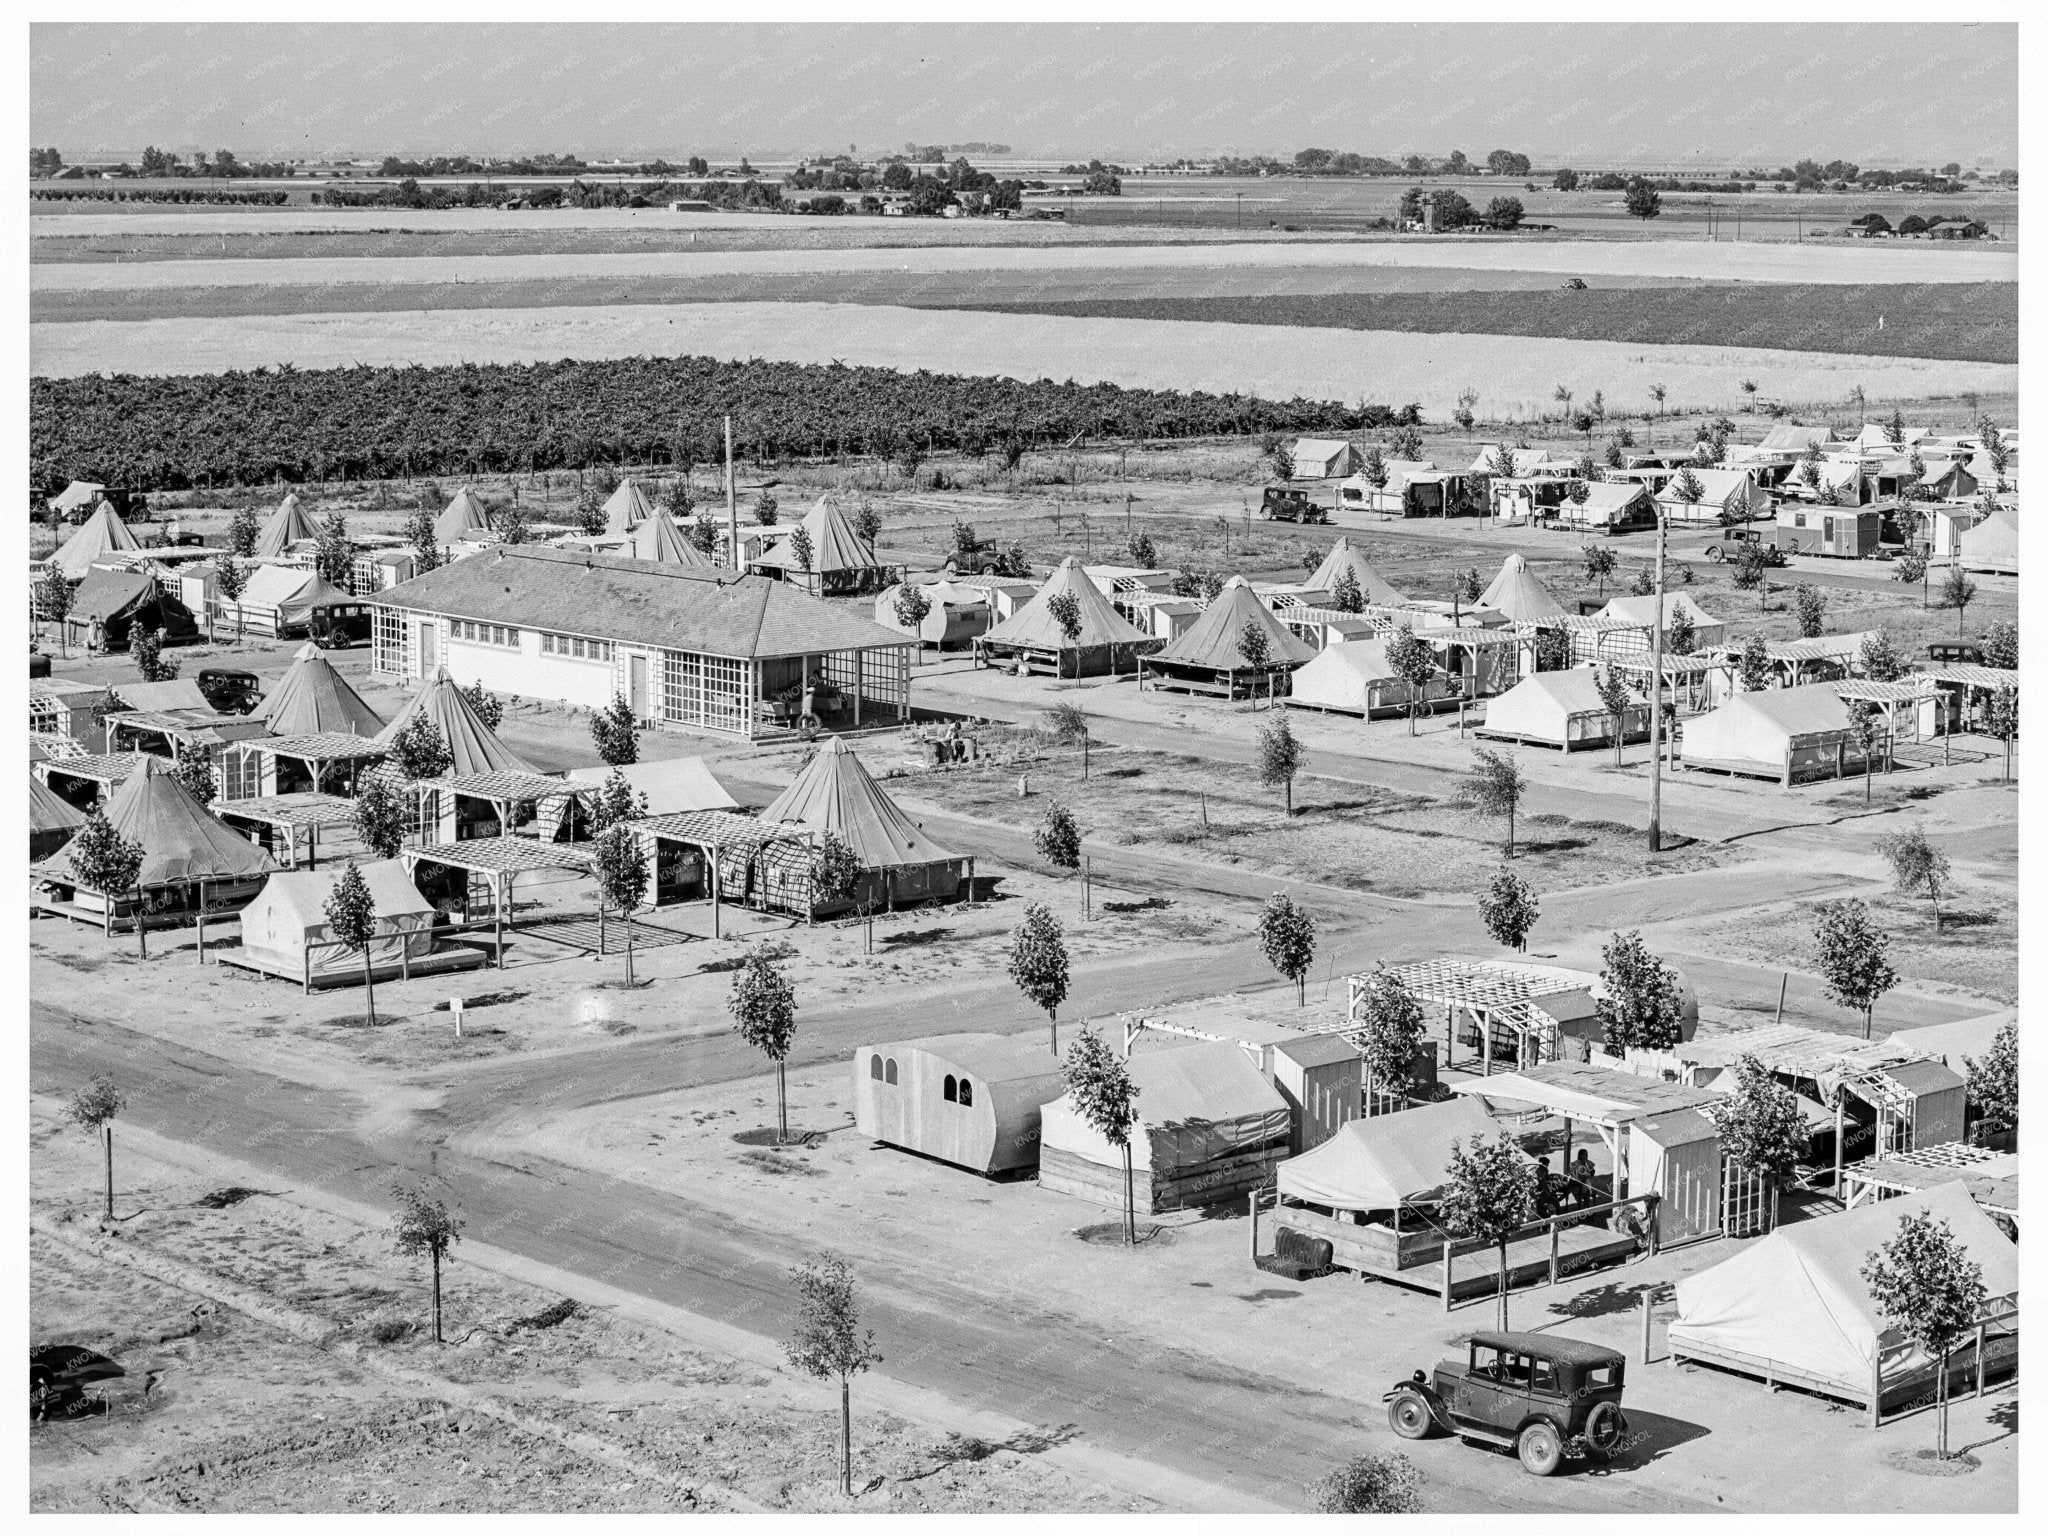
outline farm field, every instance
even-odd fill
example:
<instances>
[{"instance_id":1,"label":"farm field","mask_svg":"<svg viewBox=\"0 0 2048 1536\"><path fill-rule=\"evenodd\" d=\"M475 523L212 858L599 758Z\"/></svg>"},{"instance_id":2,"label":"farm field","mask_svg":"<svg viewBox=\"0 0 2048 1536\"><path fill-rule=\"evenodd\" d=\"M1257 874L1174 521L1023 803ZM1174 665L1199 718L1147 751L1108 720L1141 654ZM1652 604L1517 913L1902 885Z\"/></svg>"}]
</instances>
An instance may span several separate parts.
<instances>
[{"instance_id":1,"label":"farm field","mask_svg":"<svg viewBox=\"0 0 2048 1536\"><path fill-rule=\"evenodd\" d=\"M1652 384L1663 383L1675 410L1734 408L1745 398L1741 381L1757 380L1762 396L1793 408L1842 401L1859 387L1871 404L2015 391L2018 371L2011 365L1737 348L1162 321L1067 318L838 304L736 302L716 305L623 305L560 309L242 317L229 326L210 319L34 323L30 326L31 373L44 376L205 373L290 364L300 369L694 355L862 365L1024 379L1053 378L1258 396L1417 402L1431 419L1448 417L1461 389L1479 388L1490 420L1514 420L1543 414L1560 379L1601 388L1612 398L1643 398Z\"/></svg>"}]
</instances>

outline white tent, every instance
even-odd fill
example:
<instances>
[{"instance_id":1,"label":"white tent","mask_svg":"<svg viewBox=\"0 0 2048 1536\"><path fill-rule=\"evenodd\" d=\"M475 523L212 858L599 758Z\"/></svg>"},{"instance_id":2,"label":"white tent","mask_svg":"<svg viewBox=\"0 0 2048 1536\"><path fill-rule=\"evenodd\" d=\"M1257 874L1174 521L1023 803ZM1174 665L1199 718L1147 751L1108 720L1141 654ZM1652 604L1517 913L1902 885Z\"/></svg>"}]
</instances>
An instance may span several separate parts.
<instances>
[{"instance_id":1,"label":"white tent","mask_svg":"<svg viewBox=\"0 0 2048 1536\"><path fill-rule=\"evenodd\" d=\"M332 939L324 909L344 866L274 873L240 916L243 948L294 975L309 974L313 980L361 978L364 953L344 949ZM402 861L377 860L358 866L371 894L376 917L375 933L368 948L374 974L399 970L403 959L421 960L433 952L435 909L419 892Z\"/></svg>"},{"instance_id":2,"label":"white tent","mask_svg":"<svg viewBox=\"0 0 2048 1536\"><path fill-rule=\"evenodd\" d=\"M1920 1347L1884 1320L1860 1271L1869 1254L1892 1238L1904 1216L1921 1212L1945 1222L1980 1267L1990 1297L2016 1296L2019 1284L2017 1250L1958 1181L1925 1191L1788 1224L1709 1269L1676 1281L1677 1316L1668 1331L1673 1356L1706 1360L1868 1402L1873 1374L1880 1372L1887 1397L1915 1375L1932 1375L1933 1363ZM2017 1318L1993 1332L2017 1333Z\"/></svg>"},{"instance_id":3,"label":"white tent","mask_svg":"<svg viewBox=\"0 0 2048 1536\"><path fill-rule=\"evenodd\" d=\"M740 805L714 775L701 756L693 756L630 764L616 769L600 764L571 769L567 777L572 781L602 786L616 770L636 792L646 795L648 816L737 809Z\"/></svg>"},{"instance_id":4,"label":"white tent","mask_svg":"<svg viewBox=\"0 0 2048 1536\"><path fill-rule=\"evenodd\" d=\"M102 503L50 558L49 563L55 565L68 580L76 582L83 579L94 562L112 553L140 548L139 542L109 504Z\"/></svg>"},{"instance_id":5,"label":"white tent","mask_svg":"<svg viewBox=\"0 0 2048 1536\"><path fill-rule=\"evenodd\" d=\"M1686 722L1682 753L1687 766L1708 766L1729 772L1776 778L1788 783L1797 778L1830 775L1839 764L1844 771L1862 771L1864 747L1845 704L1831 685L1818 684L1738 693L1709 713Z\"/></svg>"},{"instance_id":6,"label":"white tent","mask_svg":"<svg viewBox=\"0 0 2048 1536\"><path fill-rule=\"evenodd\" d=\"M654 505L634 478L623 478L603 506L606 520L605 533L614 536L632 533L653 514Z\"/></svg>"},{"instance_id":7,"label":"white tent","mask_svg":"<svg viewBox=\"0 0 2048 1536\"><path fill-rule=\"evenodd\" d=\"M1312 708L1371 717L1405 712L1415 690L1388 663L1384 640L1360 639L1330 643L1293 674L1289 704L1294 707ZM1457 696L1457 682L1441 674L1425 685L1420 703Z\"/></svg>"},{"instance_id":8,"label":"white tent","mask_svg":"<svg viewBox=\"0 0 2048 1536\"><path fill-rule=\"evenodd\" d=\"M107 488L101 483L83 481L74 479L58 494L47 499L46 504L51 510L67 515L76 510L92 506Z\"/></svg>"},{"instance_id":9,"label":"white tent","mask_svg":"<svg viewBox=\"0 0 2048 1536\"><path fill-rule=\"evenodd\" d=\"M1301 437L1291 445L1290 452L1293 468L1292 478L1297 480L1342 478L1357 470L1360 456L1358 449L1347 440Z\"/></svg>"},{"instance_id":10,"label":"white tent","mask_svg":"<svg viewBox=\"0 0 2048 1536\"><path fill-rule=\"evenodd\" d=\"M1967 570L1989 571L2016 575L2019 538L2015 510L2002 504L1996 511L1959 536L1957 561Z\"/></svg>"},{"instance_id":11,"label":"white tent","mask_svg":"<svg viewBox=\"0 0 2048 1536\"><path fill-rule=\"evenodd\" d=\"M1532 674L1488 703L1485 722L1477 733L1483 737L1561 748L1568 752L1577 747L1612 745L1614 724L1600 695L1594 668L1577 668ZM1647 740L1650 716L1648 703L1632 697L1623 714L1623 741Z\"/></svg>"},{"instance_id":12,"label":"white tent","mask_svg":"<svg viewBox=\"0 0 2048 1536\"><path fill-rule=\"evenodd\" d=\"M1533 623L1565 615L1568 611L1529 569L1525 557L1516 552L1505 557L1499 572L1480 598L1480 606L1498 611L1515 623Z\"/></svg>"},{"instance_id":13,"label":"white tent","mask_svg":"<svg viewBox=\"0 0 2048 1536\"><path fill-rule=\"evenodd\" d=\"M265 559L286 556L293 544L317 539L320 534L295 493L288 493L261 530L254 552L256 558Z\"/></svg>"},{"instance_id":14,"label":"white tent","mask_svg":"<svg viewBox=\"0 0 2048 1536\"><path fill-rule=\"evenodd\" d=\"M1696 503L1680 497L1676 492L1685 472L1673 476L1656 496L1669 524L1716 525L1725 521L1744 521L1769 514L1773 501L1750 471L1694 467L1688 471L1703 491Z\"/></svg>"},{"instance_id":15,"label":"white tent","mask_svg":"<svg viewBox=\"0 0 2048 1536\"><path fill-rule=\"evenodd\" d=\"M1347 535L1340 535L1318 567L1302 584L1305 588L1334 592L1342 572L1349 570L1358 584L1363 602L1383 606L1402 606L1409 600L1390 585L1370 563L1361 548L1353 544Z\"/></svg>"},{"instance_id":16,"label":"white tent","mask_svg":"<svg viewBox=\"0 0 2048 1536\"><path fill-rule=\"evenodd\" d=\"M1511 449L1514 477L1527 477L1540 467L1570 463L1565 460L1553 460L1546 450L1525 447ZM1494 443L1480 444L1474 459L1465 472L1469 475L1499 476L1499 454L1505 445Z\"/></svg>"},{"instance_id":17,"label":"white tent","mask_svg":"<svg viewBox=\"0 0 2048 1536\"><path fill-rule=\"evenodd\" d=\"M2008 1008L1995 1013L1949 1023L1894 1031L1888 1038L1888 1043L1921 1053L1928 1059L1939 1061L1955 1072L1967 1074L1967 1062L1985 1057L2000 1030L2017 1020L2018 1008Z\"/></svg>"},{"instance_id":18,"label":"white tent","mask_svg":"<svg viewBox=\"0 0 2048 1536\"><path fill-rule=\"evenodd\" d=\"M220 602L220 624L233 625L250 633L276 636L291 629L307 627L315 607L348 602L350 595L332 586L309 567L268 565L252 568L240 599Z\"/></svg>"},{"instance_id":19,"label":"white tent","mask_svg":"<svg viewBox=\"0 0 2048 1536\"><path fill-rule=\"evenodd\" d=\"M1664 593L1663 608L1665 630L1668 637L1673 620L1681 611L1689 617L1694 625L1696 650L1703 651L1725 642L1727 622L1706 611L1684 590L1675 590ZM1619 596L1609 601L1596 617L1642 626L1647 633L1656 621L1658 604L1654 594L1649 596Z\"/></svg>"},{"instance_id":20,"label":"white tent","mask_svg":"<svg viewBox=\"0 0 2048 1536\"><path fill-rule=\"evenodd\" d=\"M1276 1171L1279 1195L1336 1210L1386 1210L1440 1199L1447 1179L1452 1149L1478 1137L1491 1141L1500 1129L1480 1103L1466 1096L1403 1111L1349 1122L1313 1150L1281 1163Z\"/></svg>"},{"instance_id":21,"label":"white tent","mask_svg":"<svg viewBox=\"0 0 2048 1536\"><path fill-rule=\"evenodd\" d=\"M434 525L434 539L436 544L444 549L456 543L490 531L488 516L471 488L464 486L457 492L448 505L436 518Z\"/></svg>"},{"instance_id":22,"label":"white tent","mask_svg":"<svg viewBox=\"0 0 2048 1536\"><path fill-rule=\"evenodd\" d=\"M1555 516L1562 526L1610 532L1635 526L1654 526L1656 514L1656 500L1640 481L1603 480L1588 483L1586 500L1579 502L1568 497L1556 508Z\"/></svg>"}]
</instances>

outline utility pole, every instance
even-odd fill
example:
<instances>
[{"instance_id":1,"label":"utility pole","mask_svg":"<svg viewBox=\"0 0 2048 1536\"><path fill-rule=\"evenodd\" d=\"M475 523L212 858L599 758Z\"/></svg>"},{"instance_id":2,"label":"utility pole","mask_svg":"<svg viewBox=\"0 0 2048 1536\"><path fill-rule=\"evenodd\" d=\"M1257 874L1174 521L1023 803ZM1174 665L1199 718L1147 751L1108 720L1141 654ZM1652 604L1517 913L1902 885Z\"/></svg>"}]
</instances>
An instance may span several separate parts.
<instances>
[{"instance_id":1,"label":"utility pole","mask_svg":"<svg viewBox=\"0 0 2048 1536\"><path fill-rule=\"evenodd\" d=\"M725 475L728 528L732 561L735 571L743 571L744 567L737 531L737 504L733 457L731 415L724 416Z\"/></svg>"},{"instance_id":2,"label":"utility pole","mask_svg":"<svg viewBox=\"0 0 2048 1536\"><path fill-rule=\"evenodd\" d=\"M1653 620L1650 739L1651 765L1649 848L1652 853L1661 852L1661 785L1664 622L1666 517L1660 502L1657 515L1658 539L1655 566L1655 608Z\"/></svg>"}]
</instances>

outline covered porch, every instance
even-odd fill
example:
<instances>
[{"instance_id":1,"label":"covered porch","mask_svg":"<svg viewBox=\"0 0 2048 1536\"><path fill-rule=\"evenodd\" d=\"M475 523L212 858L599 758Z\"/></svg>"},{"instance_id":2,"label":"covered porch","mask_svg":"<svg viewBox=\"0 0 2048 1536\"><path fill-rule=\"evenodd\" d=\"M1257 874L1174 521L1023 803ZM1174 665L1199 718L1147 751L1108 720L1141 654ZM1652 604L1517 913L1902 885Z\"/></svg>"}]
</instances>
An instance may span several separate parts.
<instances>
[{"instance_id":1,"label":"covered porch","mask_svg":"<svg viewBox=\"0 0 2048 1536\"><path fill-rule=\"evenodd\" d=\"M210 808L223 823L248 836L284 868L316 868L321 829L354 832L354 800L335 795L304 791L290 794L229 802L216 801ZM301 861L302 834L304 854Z\"/></svg>"},{"instance_id":2,"label":"covered porch","mask_svg":"<svg viewBox=\"0 0 2048 1536\"><path fill-rule=\"evenodd\" d=\"M243 801L306 793L353 797L363 772L385 757L385 749L370 738L342 733L325 732L299 736L249 740L229 744L220 760L220 801Z\"/></svg>"}]
</instances>

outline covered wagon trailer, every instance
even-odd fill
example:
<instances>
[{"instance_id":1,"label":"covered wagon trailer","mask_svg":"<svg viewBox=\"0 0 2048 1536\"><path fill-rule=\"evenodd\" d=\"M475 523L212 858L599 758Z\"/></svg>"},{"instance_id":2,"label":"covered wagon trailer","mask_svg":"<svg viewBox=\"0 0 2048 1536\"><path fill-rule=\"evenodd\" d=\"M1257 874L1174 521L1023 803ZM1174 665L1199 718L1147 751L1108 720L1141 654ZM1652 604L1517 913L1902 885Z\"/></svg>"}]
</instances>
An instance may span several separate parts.
<instances>
[{"instance_id":1,"label":"covered wagon trailer","mask_svg":"<svg viewBox=\"0 0 2048 1536\"><path fill-rule=\"evenodd\" d=\"M983 1033L964 1033L862 1047L853 1056L855 1128L874 1140L988 1175L1032 1168L1038 1165L1042 1108L1066 1092L1060 1063L1035 1036L1009 1037Z\"/></svg>"}]
</instances>

